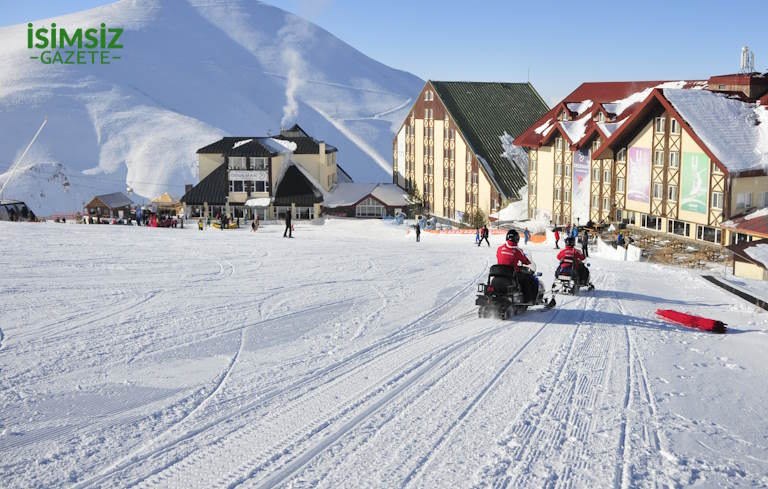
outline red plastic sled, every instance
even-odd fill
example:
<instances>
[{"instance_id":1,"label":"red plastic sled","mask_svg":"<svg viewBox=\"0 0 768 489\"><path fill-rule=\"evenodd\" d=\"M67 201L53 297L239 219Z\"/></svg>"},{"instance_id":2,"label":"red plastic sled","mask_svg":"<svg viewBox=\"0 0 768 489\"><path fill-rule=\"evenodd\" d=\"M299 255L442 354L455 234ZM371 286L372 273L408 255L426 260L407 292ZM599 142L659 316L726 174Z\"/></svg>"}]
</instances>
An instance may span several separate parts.
<instances>
[{"instance_id":1,"label":"red plastic sled","mask_svg":"<svg viewBox=\"0 0 768 489\"><path fill-rule=\"evenodd\" d=\"M664 310L660 309L656 311L657 315L677 324L692 328L721 334L727 332L726 324L720 321L670 310Z\"/></svg>"}]
</instances>

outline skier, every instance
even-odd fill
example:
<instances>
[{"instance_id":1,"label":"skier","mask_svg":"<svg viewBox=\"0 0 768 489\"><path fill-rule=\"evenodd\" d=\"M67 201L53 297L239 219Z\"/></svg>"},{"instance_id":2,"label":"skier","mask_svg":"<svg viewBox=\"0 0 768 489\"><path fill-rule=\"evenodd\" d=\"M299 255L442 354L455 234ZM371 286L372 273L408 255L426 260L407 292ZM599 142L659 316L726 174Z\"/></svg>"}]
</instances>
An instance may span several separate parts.
<instances>
[{"instance_id":1,"label":"skier","mask_svg":"<svg viewBox=\"0 0 768 489\"><path fill-rule=\"evenodd\" d=\"M588 248L589 234L587 229L585 229L582 238L582 252L585 257L588 257Z\"/></svg>"},{"instance_id":2,"label":"skier","mask_svg":"<svg viewBox=\"0 0 768 489\"><path fill-rule=\"evenodd\" d=\"M478 242L478 247L480 246L483 240L485 240L488 246L490 247L490 244L488 239L489 235L489 231L486 225L484 225L481 232L481 237L479 241Z\"/></svg>"},{"instance_id":3,"label":"skier","mask_svg":"<svg viewBox=\"0 0 768 489\"><path fill-rule=\"evenodd\" d=\"M555 276L559 275L563 269L570 268L572 273L576 275L579 283L589 285L590 289L594 288L593 284L589 281L589 271L584 264L585 256L580 252L574 248L575 244L575 240L571 235L565 239L565 248L556 256L560 264L555 272Z\"/></svg>"},{"instance_id":4,"label":"skier","mask_svg":"<svg viewBox=\"0 0 768 489\"><path fill-rule=\"evenodd\" d=\"M415 224L416 238L416 242L420 242L420 238L421 230L420 224L417 220L416 226Z\"/></svg>"},{"instance_id":5,"label":"skier","mask_svg":"<svg viewBox=\"0 0 768 489\"><path fill-rule=\"evenodd\" d=\"M256 221L254 220L251 225L251 230L252 232L256 232Z\"/></svg>"},{"instance_id":6,"label":"skier","mask_svg":"<svg viewBox=\"0 0 768 489\"><path fill-rule=\"evenodd\" d=\"M531 234L527 227L524 230L524 234L525 244L527 245L530 239Z\"/></svg>"},{"instance_id":7,"label":"skier","mask_svg":"<svg viewBox=\"0 0 768 489\"><path fill-rule=\"evenodd\" d=\"M292 218L291 214L291 210L288 210L286 214L285 221L285 228L283 237L286 238L284 237L292 238L292 224L291 222Z\"/></svg>"},{"instance_id":8,"label":"skier","mask_svg":"<svg viewBox=\"0 0 768 489\"><path fill-rule=\"evenodd\" d=\"M558 249L559 249L559 247L558 243L560 238L560 236L558 228L555 228L554 230L555 248Z\"/></svg>"},{"instance_id":9,"label":"skier","mask_svg":"<svg viewBox=\"0 0 768 489\"><path fill-rule=\"evenodd\" d=\"M624 238L622 234L623 233L618 233L617 240L617 246L624 246Z\"/></svg>"},{"instance_id":10,"label":"skier","mask_svg":"<svg viewBox=\"0 0 768 489\"><path fill-rule=\"evenodd\" d=\"M198 229L201 231L203 231L204 226L202 217L200 218L198 222Z\"/></svg>"},{"instance_id":11,"label":"skier","mask_svg":"<svg viewBox=\"0 0 768 489\"><path fill-rule=\"evenodd\" d=\"M255 230L258 230L259 226L259 217L258 213L255 213L254 218Z\"/></svg>"},{"instance_id":12,"label":"skier","mask_svg":"<svg viewBox=\"0 0 768 489\"><path fill-rule=\"evenodd\" d=\"M534 302L538 289L538 280L533 274L529 273L521 272L519 264L527 265L531 263L527 256L518 248L519 234L516 230L512 229L507 232L504 244L497 249L497 264L509 266L515 269L516 275L524 296L525 302Z\"/></svg>"}]
</instances>

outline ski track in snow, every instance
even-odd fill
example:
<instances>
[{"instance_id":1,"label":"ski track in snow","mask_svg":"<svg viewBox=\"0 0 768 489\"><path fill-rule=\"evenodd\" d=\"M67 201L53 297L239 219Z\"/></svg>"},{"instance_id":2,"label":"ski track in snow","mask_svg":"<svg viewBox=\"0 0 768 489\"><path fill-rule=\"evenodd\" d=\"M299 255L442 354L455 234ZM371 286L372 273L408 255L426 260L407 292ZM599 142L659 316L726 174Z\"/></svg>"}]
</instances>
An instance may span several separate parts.
<instances>
[{"instance_id":1,"label":"ski track in snow","mask_svg":"<svg viewBox=\"0 0 768 489\"><path fill-rule=\"evenodd\" d=\"M474 286L484 279L496 249L475 248L465 237L426 235L418 246L402 228L381 222L330 220L324 225L297 223L295 240L282 240L279 227L266 225L258 233L39 224L0 223L0 239L22 243L1 258L0 308L8 312L0 327L0 456L4 457L0 486L143 487L634 487L704 485L768 486L768 421L757 406L767 405L765 382L766 315L688 276L692 287L685 293L659 284L679 280L680 270L591 259L596 291L559 299L553 311L529 312L511 320L477 319ZM652 316L656 307L666 302L710 316L726 306L732 334L715 336L661 323ZM548 283L555 265L551 248L537 245L528 248ZM727 415L737 409L749 418L742 424Z\"/></svg>"}]
</instances>

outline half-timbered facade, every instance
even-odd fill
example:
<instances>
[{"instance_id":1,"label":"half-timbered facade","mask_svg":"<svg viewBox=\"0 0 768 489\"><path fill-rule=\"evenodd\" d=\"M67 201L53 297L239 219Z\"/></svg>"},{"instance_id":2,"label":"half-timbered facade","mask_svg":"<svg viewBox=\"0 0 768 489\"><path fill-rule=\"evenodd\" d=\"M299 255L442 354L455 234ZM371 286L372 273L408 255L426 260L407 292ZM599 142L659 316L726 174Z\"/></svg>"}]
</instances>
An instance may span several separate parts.
<instances>
[{"instance_id":1,"label":"half-timbered facade","mask_svg":"<svg viewBox=\"0 0 768 489\"><path fill-rule=\"evenodd\" d=\"M393 142L393 182L407 189L416 188L422 197L424 212L455 222L461 221L463 215L480 209L489 214L499 209L502 201L520 199L520 190L527 185L527 175L514 163L503 156L502 138L506 133L514 138L549 109L530 83L497 83L428 81L399 129Z\"/></svg>"},{"instance_id":2,"label":"half-timbered facade","mask_svg":"<svg viewBox=\"0 0 768 489\"><path fill-rule=\"evenodd\" d=\"M719 226L729 217L747 209L768 206L768 149L760 124L768 124L768 112L762 103L760 86L767 88L763 74L742 75L744 90L736 92L732 83L727 92L718 90L717 76L708 81L674 82L589 83L583 85L516 139L515 144L528 147L531 161L529 181L537 183L529 191L529 214L543 212L555 224L620 221L651 230L721 244L726 241ZM581 168L587 161L590 169L588 176Z\"/></svg>"}]
</instances>

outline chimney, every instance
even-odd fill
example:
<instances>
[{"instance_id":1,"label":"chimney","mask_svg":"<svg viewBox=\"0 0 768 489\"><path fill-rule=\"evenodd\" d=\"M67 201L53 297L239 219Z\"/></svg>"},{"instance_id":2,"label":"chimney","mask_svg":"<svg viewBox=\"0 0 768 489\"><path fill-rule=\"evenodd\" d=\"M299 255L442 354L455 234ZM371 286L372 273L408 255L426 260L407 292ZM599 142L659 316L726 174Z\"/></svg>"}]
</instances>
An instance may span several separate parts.
<instances>
[{"instance_id":1,"label":"chimney","mask_svg":"<svg viewBox=\"0 0 768 489\"><path fill-rule=\"evenodd\" d=\"M321 155L325 155L326 151L326 146L325 142L319 142L319 154Z\"/></svg>"},{"instance_id":2,"label":"chimney","mask_svg":"<svg viewBox=\"0 0 768 489\"><path fill-rule=\"evenodd\" d=\"M193 185L191 184L185 184L185 194L189 192L193 187Z\"/></svg>"}]
</instances>

